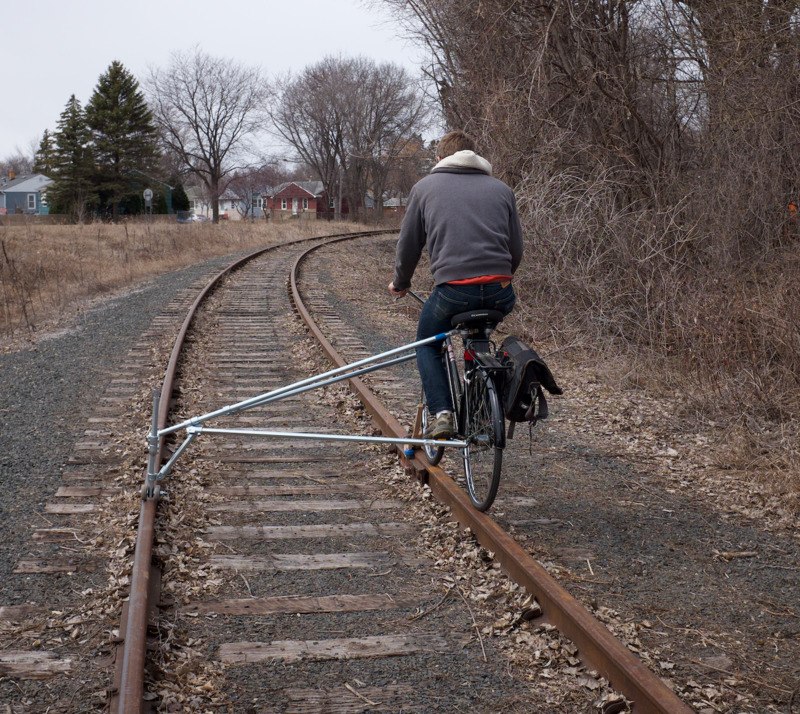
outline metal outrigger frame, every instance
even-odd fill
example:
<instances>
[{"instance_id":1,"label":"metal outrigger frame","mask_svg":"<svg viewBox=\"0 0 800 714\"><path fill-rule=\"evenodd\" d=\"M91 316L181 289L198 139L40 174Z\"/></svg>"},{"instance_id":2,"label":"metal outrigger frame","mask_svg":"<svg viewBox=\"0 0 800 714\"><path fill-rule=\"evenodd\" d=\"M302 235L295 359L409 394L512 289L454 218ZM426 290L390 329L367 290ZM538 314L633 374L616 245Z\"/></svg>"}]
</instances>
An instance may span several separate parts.
<instances>
[{"instance_id":1,"label":"metal outrigger frame","mask_svg":"<svg viewBox=\"0 0 800 714\"><path fill-rule=\"evenodd\" d=\"M154 496L156 484L168 476L179 457L196 438L203 434L224 434L278 438L393 444L411 447L432 446L449 446L464 450L468 448L467 442L459 440L437 440L411 437L399 438L381 436L375 437L344 434L330 434L252 429L214 428L201 425L214 418L236 414L253 408L385 368L406 362L414 358L417 347L445 339L458 333L458 329L440 334L386 351L277 389L161 429L156 428L161 395L158 390L154 390L152 424L147 439L149 450L147 477L142 493L144 499ZM163 466L156 470L160 440L167 435L185 430L186 438Z\"/></svg>"}]
</instances>

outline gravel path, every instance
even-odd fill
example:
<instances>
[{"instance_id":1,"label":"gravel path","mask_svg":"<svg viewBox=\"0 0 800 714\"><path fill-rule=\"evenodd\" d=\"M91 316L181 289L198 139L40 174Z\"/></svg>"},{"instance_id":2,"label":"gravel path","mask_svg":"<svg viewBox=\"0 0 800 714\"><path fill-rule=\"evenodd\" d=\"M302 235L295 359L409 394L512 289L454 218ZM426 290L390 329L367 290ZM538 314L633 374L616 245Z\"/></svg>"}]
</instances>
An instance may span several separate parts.
<instances>
[{"instance_id":1,"label":"gravel path","mask_svg":"<svg viewBox=\"0 0 800 714\"><path fill-rule=\"evenodd\" d=\"M91 410L93 383L107 384L123 356L174 295L197 279L230 263L232 258L225 257L165 275L82 312L72 326L52 335L40 337L36 345L0 355L0 482L4 490L0 505L0 605L25 603L26 592L25 581L10 574L20 555L28 550L31 525L44 526L41 514L44 504L60 486L62 469L72 448L86 428L85 418Z\"/></svg>"}]
</instances>

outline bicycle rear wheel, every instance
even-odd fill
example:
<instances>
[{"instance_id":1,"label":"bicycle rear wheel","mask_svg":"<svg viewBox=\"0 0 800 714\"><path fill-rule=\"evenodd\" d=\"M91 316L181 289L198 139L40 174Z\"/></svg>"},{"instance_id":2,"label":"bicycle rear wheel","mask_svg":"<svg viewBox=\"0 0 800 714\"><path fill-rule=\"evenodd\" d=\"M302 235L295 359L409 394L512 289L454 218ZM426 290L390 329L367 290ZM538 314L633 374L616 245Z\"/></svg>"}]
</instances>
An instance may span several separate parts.
<instances>
[{"instance_id":1,"label":"bicycle rear wheel","mask_svg":"<svg viewBox=\"0 0 800 714\"><path fill-rule=\"evenodd\" d=\"M505 421L496 388L493 379L478 367L470 375L466 390L466 419L464 434L468 447L464 454L464 466L469 496L475 508L480 511L486 511L492 504L498 491L502 462L502 455L505 444Z\"/></svg>"}]
</instances>

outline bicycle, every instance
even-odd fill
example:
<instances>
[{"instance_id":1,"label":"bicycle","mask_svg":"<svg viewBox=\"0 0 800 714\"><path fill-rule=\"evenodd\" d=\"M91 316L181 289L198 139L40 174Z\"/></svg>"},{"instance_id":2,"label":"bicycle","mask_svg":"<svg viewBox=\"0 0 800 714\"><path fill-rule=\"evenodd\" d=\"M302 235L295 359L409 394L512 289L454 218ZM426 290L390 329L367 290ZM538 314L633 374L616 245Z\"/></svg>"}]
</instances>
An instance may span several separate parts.
<instances>
[{"instance_id":1,"label":"bicycle","mask_svg":"<svg viewBox=\"0 0 800 714\"><path fill-rule=\"evenodd\" d=\"M502 407L501 391L507 369L494 355L495 347L490 335L504 316L500 311L489 309L476 309L454 315L450 323L463 339L463 365L459 365L451 336L444 337L443 358L453 404L457 436L468 444L463 451L463 461L468 493L473 506L480 511L486 511L495 500L500 480L503 450L506 444L505 417ZM445 446L425 445L423 449L429 463L434 466L442 460ZM424 434L430 417L423 392L421 410L421 427ZM419 296L409 291L416 300L424 302Z\"/></svg>"}]
</instances>

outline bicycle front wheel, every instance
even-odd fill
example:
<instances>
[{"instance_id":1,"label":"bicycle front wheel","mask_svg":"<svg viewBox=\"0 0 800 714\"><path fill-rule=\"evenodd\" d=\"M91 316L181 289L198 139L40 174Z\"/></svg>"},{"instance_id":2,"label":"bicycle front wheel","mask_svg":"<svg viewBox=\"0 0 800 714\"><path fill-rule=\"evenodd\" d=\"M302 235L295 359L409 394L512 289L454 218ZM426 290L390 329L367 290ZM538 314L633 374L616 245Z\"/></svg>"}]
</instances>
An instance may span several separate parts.
<instances>
[{"instance_id":1,"label":"bicycle front wheel","mask_svg":"<svg viewBox=\"0 0 800 714\"><path fill-rule=\"evenodd\" d=\"M464 436L469 446L464 453L464 466L469 496L475 508L480 511L486 511L492 504L498 491L502 462L502 454L505 443L505 421L497 391L493 379L481 369L475 369L470 376L466 389L466 414Z\"/></svg>"}]
</instances>

